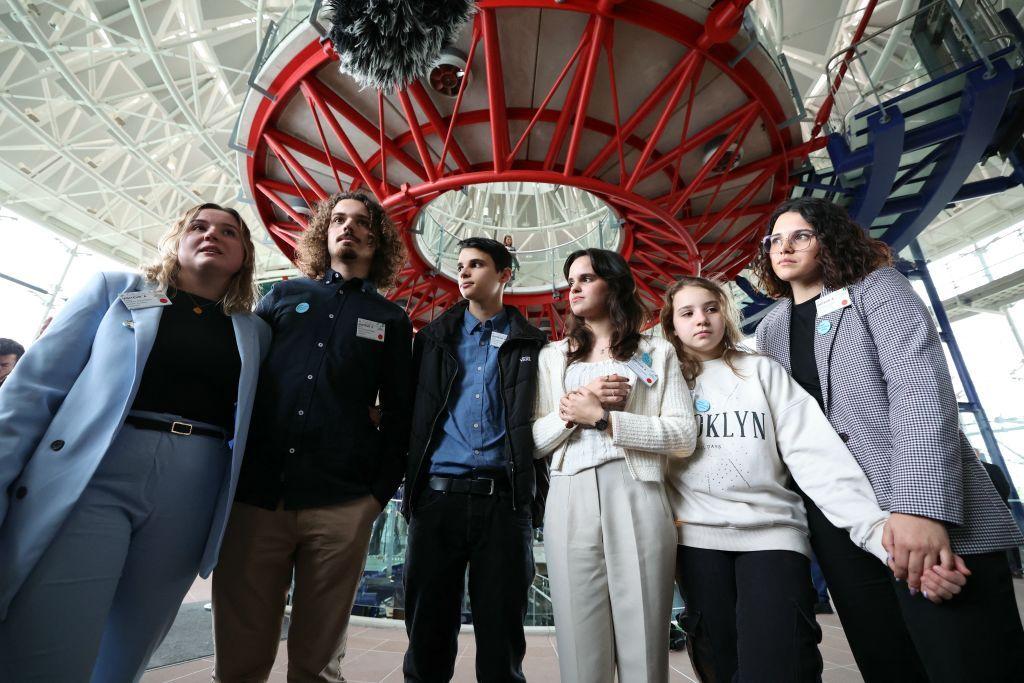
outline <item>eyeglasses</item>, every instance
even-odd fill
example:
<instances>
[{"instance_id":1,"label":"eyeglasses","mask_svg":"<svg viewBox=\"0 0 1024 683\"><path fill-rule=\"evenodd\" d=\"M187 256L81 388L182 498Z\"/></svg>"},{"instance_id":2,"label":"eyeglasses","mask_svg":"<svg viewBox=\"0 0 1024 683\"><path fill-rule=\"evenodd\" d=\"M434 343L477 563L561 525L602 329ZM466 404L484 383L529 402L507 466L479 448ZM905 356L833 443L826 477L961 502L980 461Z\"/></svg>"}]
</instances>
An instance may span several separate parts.
<instances>
[{"instance_id":1,"label":"eyeglasses","mask_svg":"<svg viewBox=\"0 0 1024 683\"><path fill-rule=\"evenodd\" d=\"M803 251L809 249L813 240L817 238L817 232L810 230L798 230L788 235L768 235L763 238L761 244L762 250L766 253L779 253L783 251L787 242L793 251Z\"/></svg>"}]
</instances>

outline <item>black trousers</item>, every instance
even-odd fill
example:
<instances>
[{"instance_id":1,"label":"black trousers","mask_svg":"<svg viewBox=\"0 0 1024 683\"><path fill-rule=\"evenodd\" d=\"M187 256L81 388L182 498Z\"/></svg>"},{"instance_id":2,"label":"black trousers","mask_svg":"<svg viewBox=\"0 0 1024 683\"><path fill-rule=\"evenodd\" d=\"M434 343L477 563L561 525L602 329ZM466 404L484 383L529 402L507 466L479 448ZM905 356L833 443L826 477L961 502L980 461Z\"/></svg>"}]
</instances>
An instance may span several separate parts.
<instances>
[{"instance_id":1,"label":"black trousers","mask_svg":"<svg viewBox=\"0 0 1024 683\"><path fill-rule=\"evenodd\" d=\"M702 679L723 683L732 681L799 682L812 683L821 679L822 660L817 647L822 634L813 614L815 598L810 578L809 559L798 552L774 550L770 551L731 552L679 546L677 552L677 581L686 604L683 627L692 646L691 658Z\"/></svg>"},{"instance_id":2,"label":"black trousers","mask_svg":"<svg viewBox=\"0 0 1024 683\"><path fill-rule=\"evenodd\" d=\"M813 502L804 495L814 551L823 570L837 612L861 674L868 683L887 682L1024 681L1024 635L1004 551L962 556L972 573L961 593L950 601L937 606L921 596L911 596L905 583L896 581L889 570L871 555L854 545L846 532L833 526Z\"/></svg>"},{"instance_id":3,"label":"black trousers","mask_svg":"<svg viewBox=\"0 0 1024 683\"><path fill-rule=\"evenodd\" d=\"M438 492L427 488L420 495L410 523L406 561L406 628L410 640L403 667L406 682L444 683L453 677L467 567L469 572L468 586L476 641L476 680L487 683L525 682L522 667L526 646L523 624L527 608L528 594L535 572L532 544L532 522L530 509L513 510L511 495L506 492L488 496Z\"/></svg>"}]
</instances>

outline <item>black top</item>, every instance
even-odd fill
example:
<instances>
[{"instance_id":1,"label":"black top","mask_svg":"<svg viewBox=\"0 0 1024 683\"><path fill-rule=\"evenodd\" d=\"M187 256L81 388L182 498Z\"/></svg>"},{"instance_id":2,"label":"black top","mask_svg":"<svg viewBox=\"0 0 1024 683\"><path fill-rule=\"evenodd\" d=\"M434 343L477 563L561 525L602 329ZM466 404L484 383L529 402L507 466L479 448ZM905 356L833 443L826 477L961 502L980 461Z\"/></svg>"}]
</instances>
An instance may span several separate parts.
<instances>
[{"instance_id":1,"label":"black top","mask_svg":"<svg viewBox=\"0 0 1024 683\"><path fill-rule=\"evenodd\" d=\"M241 362L230 316L226 315L220 305L202 297L171 290L172 305L164 307L153 347L148 358L132 409L169 413L189 419L223 426L231 435L233 429ZM198 305L203 312L198 316L192 309Z\"/></svg>"},{"instance_id":2,"label":"black top","mask_svg":"<svg viewBox=\"0 0 1024 683\"><path fill-rule=\"evenodd\" d=\"M1006 477L1001 468L993 463L981 462L993 483L996 490L1003 502L1009 506L1009 500L1011 489L1009 482Z\"/></svg>"},{"instance_id":3,"label":"black top","mask_svg":"<svg viewBox=\"0 0 1024 683\"><path fill-rule=\"evenodd\" d=\"M356 278L346 281L330 269L322 280L303 278L280 282L259 302L256 311L273 329L273 342L261 369L248 442L236 494L237 501L273 510L282 501L286 509L302 509L342 503L371 493L385 506L401 481L408 441L412 385L411 356L412 326L403 309L377 293L371 284ZM369 413L380 394L381 428L375 426Z\"/></svg>"},{"instance_id":4,"label":"black top","mask_svg":"<svg viewBox=\"0 0 1024 683\"><path fill-rule=\"evenodd\" d=\"M819 297L817 296L807 301L792 306L790 333L790 361L793 377L818 403L824 411L823 399L814 348L816 321L816 302Z\"/></svg>"}]
</instances>

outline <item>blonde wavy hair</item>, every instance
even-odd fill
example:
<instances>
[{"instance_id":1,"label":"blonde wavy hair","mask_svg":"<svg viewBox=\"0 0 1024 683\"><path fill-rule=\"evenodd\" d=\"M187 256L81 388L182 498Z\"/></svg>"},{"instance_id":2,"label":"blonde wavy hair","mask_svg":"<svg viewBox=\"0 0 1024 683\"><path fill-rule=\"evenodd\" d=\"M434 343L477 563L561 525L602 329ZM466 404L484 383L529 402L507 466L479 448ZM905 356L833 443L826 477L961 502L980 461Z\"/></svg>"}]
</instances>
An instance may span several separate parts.
<instances>
[{"instance_id":1,"label":"blonde wavy hair","mask_svg":"<svg viewBox=\"0 0 1024 683\"><path fill-rule=\"evenodd\" d=\"M249 228L237 211L212 203L203 203L186 210L170 230L162 235L158 244L158 255L154 261L141 266L141 270L147 279L158 284L162 288L176 288L180 265L178 258L178 251L180 242L188 227L200 212L205 209L212 209L228 213L236 220L240 231L243 250L243 262L241 268L231 279L227 290L220 301L226 314L251 312L258 297L258 291L255 281L255 251Z\"/></svg>"},{"instance_id":2,"label":"blonde wavy hair","mask_svg":"<svg viewBox=\"0 0 1024 683\"><path fill-rule=\"evenodd\" d=\"M368 277L378 289L385 289L391 286L406 260L406 251L399 232L383 208L375 199L361 192L341 192L336 193L316 204L307 228L302 232L295 250L296 265L308 277L315 279L322 278L330 266L331 259L327 244L327 235L333 210L341 200L352 199L361 202L368 211L372 233L376 242Z\"/></svg>"},{"instance_id":3,"label":"blonde wavy hair","mask_svg":"<svg viewBox=\"0 0 1024 683\"><path fill-rule=\"evenodd\" d=\"M676 334L674 323L674 296L685 287L698 287L712 294L718 302L724 321L723 350L722 359L736 375L740 375L735 363L736 358L743 355L750 355L750 351L739 345L743 338L740 327L740 315L732 296L721 282L701 277L683 277L668 288L665 293L664 304L660 313L660 323L665 336L674 346L684 377L691 389L702 370L702 361L687 351L685 346Z\"/></svg>"}]
</instances>

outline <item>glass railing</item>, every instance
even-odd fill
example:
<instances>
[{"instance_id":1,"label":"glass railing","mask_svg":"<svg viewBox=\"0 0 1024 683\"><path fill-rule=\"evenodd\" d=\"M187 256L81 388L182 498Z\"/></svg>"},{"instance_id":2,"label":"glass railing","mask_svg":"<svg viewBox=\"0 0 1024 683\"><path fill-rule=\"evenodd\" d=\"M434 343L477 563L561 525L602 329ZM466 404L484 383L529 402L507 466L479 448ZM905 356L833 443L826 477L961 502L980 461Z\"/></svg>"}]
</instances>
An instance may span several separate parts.
<instances>
[{"instance_id":1,"label":"glass railing","mask_svg":"<svg viewBox=\"0 0 1024 683\"><path fill-rule=\"evenodd\" d=\"M879 113L884 121L887 117L886 107L899 103L900 111L908 118L926 110L940 110L917 120L934 120L956 110L966 73L979 68L991 73L993 60L1003 58L1016 65L1021 61L1021 46L998 13L985 0L969 0L962 5L952 0L935 0L925 4L883 27L873 31L856 43L832 55L826 64L826 76L834 103L828 121L829 131L844 136L851 147L856 147L866 142L857 138L866 132L868 114ZM847 71L836 88L835 82L844 67ZM929 83L934 87L918 90Z\"/></svg>"}]
</instances>

